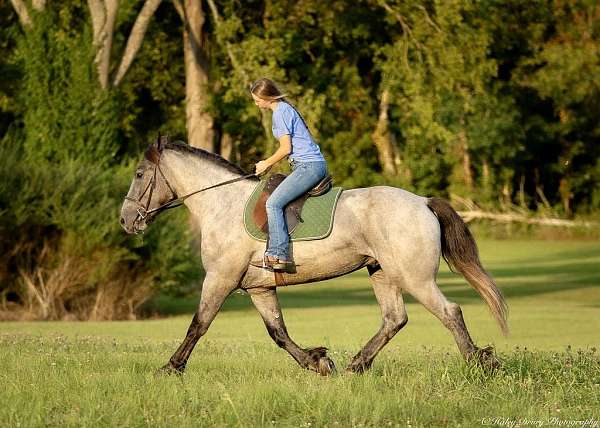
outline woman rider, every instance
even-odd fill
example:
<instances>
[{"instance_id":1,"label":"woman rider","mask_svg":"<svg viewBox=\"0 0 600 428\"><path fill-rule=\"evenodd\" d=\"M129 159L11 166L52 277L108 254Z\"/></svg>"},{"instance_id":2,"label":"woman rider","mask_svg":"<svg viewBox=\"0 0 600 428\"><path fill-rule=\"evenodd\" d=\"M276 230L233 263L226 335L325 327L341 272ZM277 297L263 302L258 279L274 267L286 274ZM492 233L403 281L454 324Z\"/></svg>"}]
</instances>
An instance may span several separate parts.
<instances>
[{"instance_id":1,"label":"woman rider","mask_svg":"<svg viewBox=\"0 0 600 428\"><path fill-rule=\"evenodd\" d=\"M311 189L327 175L327 165L319 147L315 142L304 120L297 110L286 100L285 96L277 87L274 82L266 78L261 78L251 85L251 94L255 103L260 109L272 109L272 131L274 136L279 142L280 146L271 156L255 164L255 172L258 176L270 168L282 159L289 156L292 172L275 190L266 202L269 236L268 245L264 258L264 266L275 271L290 271L295 266L289 255L289 237L283 209L287 204Z\"/></svg>"}]
</instances>

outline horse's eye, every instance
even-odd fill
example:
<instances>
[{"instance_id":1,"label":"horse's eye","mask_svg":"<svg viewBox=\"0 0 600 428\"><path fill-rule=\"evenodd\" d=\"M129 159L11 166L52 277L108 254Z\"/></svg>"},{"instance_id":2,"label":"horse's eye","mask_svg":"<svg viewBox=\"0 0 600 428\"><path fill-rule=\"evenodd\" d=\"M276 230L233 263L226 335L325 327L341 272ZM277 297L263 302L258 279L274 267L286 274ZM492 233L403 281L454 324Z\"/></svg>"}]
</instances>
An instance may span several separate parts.
<instances>
[{"instance_id":1,"label":"horse's eye","mask_svg":"<svg viewBox=\"0 0 600 428\"><path fill-rule=\"evenodd\" d=\"M137 172L136 173L136 177L138 178L142 178L143 176L143 172L139 171Z\"/></svg>"}]
</instances>

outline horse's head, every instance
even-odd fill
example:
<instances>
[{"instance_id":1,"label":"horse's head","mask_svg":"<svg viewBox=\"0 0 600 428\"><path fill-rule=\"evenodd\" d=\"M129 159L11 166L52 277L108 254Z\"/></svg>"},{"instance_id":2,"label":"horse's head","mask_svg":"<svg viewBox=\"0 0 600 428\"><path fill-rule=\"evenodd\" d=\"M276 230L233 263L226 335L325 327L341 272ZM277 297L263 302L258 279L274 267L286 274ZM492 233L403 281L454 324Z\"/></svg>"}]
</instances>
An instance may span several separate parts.
<instances>
[{"instance_id":1,"label":"horse's head","mask_svg":"<svg viewBox=\"0 0 600 428\"><path fill-rule=\"evenodd\" d=\"M161 210L157 210L162 204L178 198L160 168L160 163L164 146L170 140L165 136L161 136L147 148L145 157L137 167L129 190L122 205L120 223L124 230L129 234L142 232Z\"/></svg>"}]
</instances>

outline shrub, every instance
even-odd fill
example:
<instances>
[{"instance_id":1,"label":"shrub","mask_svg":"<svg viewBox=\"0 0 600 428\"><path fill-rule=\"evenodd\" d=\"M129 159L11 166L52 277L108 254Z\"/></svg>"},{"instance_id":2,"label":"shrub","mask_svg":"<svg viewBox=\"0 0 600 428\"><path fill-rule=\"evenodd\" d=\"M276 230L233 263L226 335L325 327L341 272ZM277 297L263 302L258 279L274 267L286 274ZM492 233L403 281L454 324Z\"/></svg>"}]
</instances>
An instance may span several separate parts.
<instances>
[{"instance_id":1,"label":"shrub","mask_svg":"<svg viewBox=\"0 0 600 428\"><path fill-rule=\"evenodd\" d=\"M53 319L109 319L134 317L141 304L159 288L174 290L200 274L199 261L192 253L184 211L156 223L142 246L140 240L127 238L119 227L119 210L135 165L131 159L116 157L121 141L118 118L121 110L118 93L100 90L95 72L93 49L88 25L49 8L48 12L35 17L35 26L20 37L16 57L24 73L19 94L22 112L22 129L15 124L3 139L0 149L0 232L2 236L0 266L0 318L16 311L30 318Z\"/></svg>"}]
</instances>

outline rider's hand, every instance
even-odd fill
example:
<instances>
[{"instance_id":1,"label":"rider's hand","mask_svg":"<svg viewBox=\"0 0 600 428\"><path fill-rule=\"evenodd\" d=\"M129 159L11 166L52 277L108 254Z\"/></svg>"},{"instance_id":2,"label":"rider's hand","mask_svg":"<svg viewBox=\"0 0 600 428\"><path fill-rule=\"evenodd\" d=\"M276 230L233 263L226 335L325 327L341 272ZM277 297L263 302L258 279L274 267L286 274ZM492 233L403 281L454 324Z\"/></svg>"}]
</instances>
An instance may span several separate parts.
<instances>
[{"instance_id":1,"label":"rider's hand","mask_svg":"<svg viewBox=\"0 0 600 428\"><path fill-rule=\"evenodd\" d=\"M255 165L255 175L260 175L267 171L271 166L265 161L264 160L257 162Z\"/></svg>"}]
</instances>

